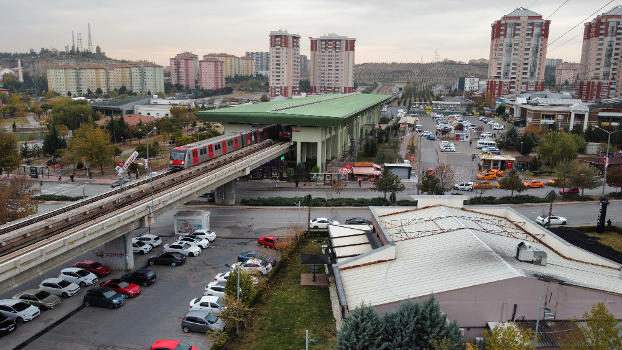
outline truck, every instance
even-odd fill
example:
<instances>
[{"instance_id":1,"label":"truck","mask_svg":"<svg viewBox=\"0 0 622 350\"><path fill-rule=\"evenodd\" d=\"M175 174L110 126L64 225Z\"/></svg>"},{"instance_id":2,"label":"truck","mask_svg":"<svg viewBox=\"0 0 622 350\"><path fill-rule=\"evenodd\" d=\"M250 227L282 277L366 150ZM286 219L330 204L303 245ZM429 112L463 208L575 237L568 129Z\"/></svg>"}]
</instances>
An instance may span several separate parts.
<instances>
[{"instance_id":1,"label":"truck","mask_svg":"<svg viewBox=\"0 0 622 350\"><path fill-rule=\"evenodd\" d=\"M193 210L191 211L180 211L175 214L173 222L174 226L174 230L176 235L182 235L189 234L197 230L201 229L210 230L210 212L202 210Z\"/></svg>"}]
</instances>

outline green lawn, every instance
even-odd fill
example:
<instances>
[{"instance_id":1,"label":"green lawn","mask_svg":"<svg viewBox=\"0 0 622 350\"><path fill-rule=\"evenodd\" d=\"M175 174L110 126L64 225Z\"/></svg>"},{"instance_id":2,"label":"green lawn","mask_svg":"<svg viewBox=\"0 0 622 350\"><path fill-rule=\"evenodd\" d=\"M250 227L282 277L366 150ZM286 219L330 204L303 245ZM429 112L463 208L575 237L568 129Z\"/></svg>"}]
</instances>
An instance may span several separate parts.
<instances>
[{"instance_id":1,"label":"green lawn","mask_svg":"<svg viewBox=\"0 0 622 350\"><path fill-rule=\"evenodd\" d=\"M613 231L607 231L607 228L605 228L605 232L601 234L594 232L586 232L586 236L587 235L591 237L597 238L600 243L610 247L622 254L622 236L620 233Z\"/></svg>"},{"instance_id":2,"label":"green lawn","mask_svg":"<svg viewBox=\"0 0 622 350\"><path fill-rule=\"evenodd\" d=\"M310 349L334 349L337 341L335 321L332 314L328 288L306 287L300 286L300 273L305 272L310 272L310 267L299 265L299 255L295 254L290 260L290 264L283 266L253 309L254 319L253 327L242 334L241 338L228 343L225 347L229 349L303 349L305 345L305 330L309 329L309 338L320 340L319 344L310 344ZM302 244L301 253L321 253L321 244L314 243L312 239L306 239Z\"/></svg>"}]
</instances>

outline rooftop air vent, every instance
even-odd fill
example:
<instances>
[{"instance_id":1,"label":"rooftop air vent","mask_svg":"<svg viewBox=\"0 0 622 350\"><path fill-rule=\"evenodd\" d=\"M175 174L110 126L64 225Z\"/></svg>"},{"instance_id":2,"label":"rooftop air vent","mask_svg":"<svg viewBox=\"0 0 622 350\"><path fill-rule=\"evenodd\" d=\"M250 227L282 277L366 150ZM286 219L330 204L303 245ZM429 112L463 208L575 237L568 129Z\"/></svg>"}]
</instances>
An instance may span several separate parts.
<instances>
[{"instance_id":1,"label":"rooftop air vent","mask_svg":"<svg viewBox=\"0 0 622 350\"><path fill-rule=\"evenodd\" d=\"M546 265L547 256L546 252L536 247L534 247L530 244L522 242L518 244L515 258L520 261L525 262L532 263L538 265L542 265L542 266Z\"/></svg>"}]
</instances>

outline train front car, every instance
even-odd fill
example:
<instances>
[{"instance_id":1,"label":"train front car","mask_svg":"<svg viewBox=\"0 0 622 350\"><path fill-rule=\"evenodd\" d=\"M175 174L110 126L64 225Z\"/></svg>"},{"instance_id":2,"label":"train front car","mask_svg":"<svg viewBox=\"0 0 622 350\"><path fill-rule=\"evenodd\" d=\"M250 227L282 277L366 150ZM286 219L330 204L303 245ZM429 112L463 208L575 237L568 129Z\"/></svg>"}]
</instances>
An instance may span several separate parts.
<instances>
[{"instance_id":1,"label":"train front car","mask_svg":"<svg viewBox=\"0 0 622 350\"><path fill-rule=\"evenodd\" d=\"M189 161L187 148L183 147L175 147L170 151L169 164L172 169L184 169L190 166Z\"/></svg>"}]
</instances>

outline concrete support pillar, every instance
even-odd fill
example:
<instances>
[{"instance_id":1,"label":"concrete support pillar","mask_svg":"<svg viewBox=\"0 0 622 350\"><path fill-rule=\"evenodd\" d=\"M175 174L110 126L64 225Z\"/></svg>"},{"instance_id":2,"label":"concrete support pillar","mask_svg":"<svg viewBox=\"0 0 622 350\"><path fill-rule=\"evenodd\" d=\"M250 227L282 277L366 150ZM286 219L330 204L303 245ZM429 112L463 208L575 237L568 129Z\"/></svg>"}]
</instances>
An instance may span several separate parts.
<instances>
[{"instance_id":1,"label":"concrete support pillar","mask_svg":"<svg viewBox=\"0 0 622 350\"><path fill-rule=\"evenodd\" d=\"M317 164L316 164L320 171L324 170L323 169L323 161L322 163L323 153L324 151L322 145L323 141L318 141L320 142L316 142L317 148L316 156L317 160Z\"/></svg>"},{"instance_id":2,"label":"concrete support pillar","mask_svg":"<svg viewBox=\"0 0 622 350\"><path fill-rule=\"evenodd\" d=\"M583 127L583 131L585 131L588 127L588 122L589 112L588 112L584 113Z\"/></svg>"},{"instance_id":3,"label":"concrete support pillar","mask_svg":"<svg viewBox=\"0 0 622 350\"><path fill-rule=\"evenodd\" d=\"M113 270L128 271L134 269L134 260L131 242L131 233L128 233L104 244L101 251L102 256L98 258L101 263L108 266Z\"/></svg>"},{"instance_id":4,"label":"concrete support pillar","mask_svg":"<svg viewBox=\"0 0 622 350\"><path fill-rule=\"evenodd\" d=\"M301 143L302 142L298 141L296 143L296 165L302 162L301 157Z\"/></svg>"},{"instance_id":5,"label":"concrete support pillar","mask_svg":"<svg viewBox=\"0 0 622 350\"><path fill-rule=\"evenodd\" d=\"M235 205L235 184L234 180L216 188L215 191L215 204L218 205L232 206Z\"/></svg>"},{"instance_id":6,"label":"concrete support pillar","mask_svg":"<svg viewBox=\"0 0 622 350\"><path fill-rule=\"evenodd\" d=\"M569 131L572 131L573 126L574 128L574 123L575 113L573 112L571 112L570 116L569 127Z\"/></svg>"}]
</instances>

